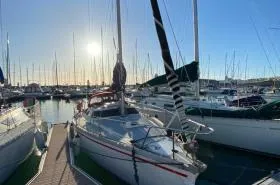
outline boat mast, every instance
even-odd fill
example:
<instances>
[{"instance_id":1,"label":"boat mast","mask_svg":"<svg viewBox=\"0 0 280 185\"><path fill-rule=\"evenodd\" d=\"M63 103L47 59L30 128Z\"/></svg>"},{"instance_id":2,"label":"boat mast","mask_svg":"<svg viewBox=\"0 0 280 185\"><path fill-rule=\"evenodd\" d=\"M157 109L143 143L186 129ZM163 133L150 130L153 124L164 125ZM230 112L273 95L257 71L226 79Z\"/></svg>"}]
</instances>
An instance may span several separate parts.
<instances>
[{"instance_id":1,"label":"boat mast","mask_svg":"<svg viewBox=\"0 0 280 185\"><path fill-rule=\"evenodd\" d=\"M102 74L102 83L101 81L102 88L105 84L104 73L104 63L103 56L104 52L102 51L104 51L103 42L103 29L101 25L101 66L102 70L101 68L102 72L101 70Z\"/></svg>"},{"instance_id":2,"label":"boat mast","mask_svg":"<svg viewBox=\"0 0 280 185\"><path fill-rule=\"evenodd\" d=\"M27 82L26 87L29 83L28 74L28 66L26 69L26 78Z\"/></svg>"},{"instance_id":3,"label":"boat mast","mask_svg":"<svg viewBox=\"0 0 280 185\"><path fill-rule=\"evenodd\" d=\"M13 63L13 85L16 86L15 72L16 68L15 65L15 60Z\"/></svg>"},{"instance_id":4,"label":"boat mast","mask_svg":"<svg viewBox=\"0 0 280 185\"><path fill-rule=\"evenodd\" d=\"M123 62L122 53L122 45L121 28L121 16L120 12L121 14L120 5L120 0L116 0L117 8L116 6L117 10L117 26L118 36L117 34L118 38L118 56L117 54L118 59L117 61L122 63ZM121 114L124 115L124 89L122 86L121 99ZM122 66L121 68L120 75L123 75Z\"/></svg>"},{"instance_id":5,"label":"boat mast","mask_svg":"<svg viewBox=\"0 0 280 185\"><path fill-rule=\"evenodd\" d=\"M10 65L9 50L9 40L8 31L7 34L7 49L6 64L6 71L7 75L6 73L7 77L6 76L7 79L7 86L10 82Z\"/></svg>"},{"instance_id":6,"label":"boat mast","mask_svg":"<svg viewBox=\"0 0 280 185\"><path fill-rule=\"evenodd\" d=\"M20 87L22 87L22 74L21 67L20 56L19 58L19 66L20 80Z\"/></svg>"},{"instance_id":7,"label":"boat mast","mask_svg":"<svg viewBox=\"0 0 280 185\"><path fill-rule=\"evenodd\" d=\"M85 67L83 67L83 83L84 87L86 84L86 80L85 77L86 79L85 74Z\"/></svg>"},{"instance_id":8,"label":"boat mast","mask_svg":"<svg viewBox=\"0 0 280 185\"><path fill-rule=\"evenodd\" d=\"M199 67L199 51L198 36L198 21L197 4L197 0L193 0L193 13L194 29L194 56L195 62L197 62ZM195 88L196 90L195 95L198 100L199 98L199 93L200 89L199 80L199 68L198 69L198 79L195 83Z\"/></svg>"},{"instance_id":9,"label":"boat mast","mask_svg":"<svg viewBox=\"0 0 280 185\"><path fill-rule=\"evenodd\" d=\"M98 78L96 73L97 71L96 63L95 56L93 58L93 66L94 70L93 68L94 74L93 72L94 76L95 85L97 88L98 82Z\"/></svg>"},{"instance_id":10,"label":"boat mast","mask_svg":"<svg viewBox=\"0 0 280 185\"><path fill-rule=\"evenodd\" d=\"M32 63L32 81L34 84L34 63Z\"/></svg>"},{"instance_id":11,"label":"boat mast","mask_svg":"<svg viewBox=\"0 0 280 185\"><path fill-rule=\"evenodd\" d=\"M45 63L44 66L44 84L46 87L46 76Z\"/></svg>"},{"instance_id":12,"label":"boat mast","mask_svg":"<svg viewBox=\"0 0 280 185\"><path fill-rule=\"evenodd\" d=\"M208 69L207 74L208 84L207 84L209 87L209 83L210 81L209 80L210 76L209 78L210 66L210 55L208 55Z\"/></svg>"},{"instance_id":13,"label":"boat mast","mask_svg":"<svg viewBox=\"0 0 280 185\"><path fill-rule=\"evenodd\" d=\"M138 81L137 65L138 56L137 47L137 40L136 38L135 47L135 82L136 80L135 85L137 85Z\"/></svg>"},{"instance_id":14,"label":"boat mast","mask_svg":"<svg viewBox=\"0 0 280 185\"><path fill-rule=\"evenodd\" d=\"M56 71L56 85L58 88L58 75L57 66L57 62L56 51L55 54L55 59L56 69L55 73Z\"/></svg>"},{"instance_id":15,"label":"boat mast","mask_svg":"<svg viewBox=\"0 0 280 185\"><path fill-rule=\"evenodd\" d=\"M110 72L110 63L109 52L107 49L107 64L108 70L107 68L108 72L108 75L107 73L108 77L108 79L107 77L108 81L108 84L109 86L111 77Z\"/></svg>"},{"instance_id":16,"label":"boat mast","mask_svg":"<svg viewBox=\"0 0 280 185\"><path fill-rule=\"evenodd\" d=\"M74 52L73 56L74 68L74 84L76 87L76 68L75 64L76 66L75 61L75 36L73 31L73 54Z\"/></svg>"},{"instance_id":17,"label":"boat mast","mask_svg":"<svg viewBox=\"0 0 280 185\"><path fill-rule=\"evenodd\" d=\"M39 65L39 83L41 86L41 77L40 64Z\"/></svg>"},{"instance_id":18,"label":"boat mast","mask_svg":"<svg viewBox=\"0 0 280 185\"><path fill-rule=\"evenodd\" d=\"M245 74L244 79L246 82L247 78L247 64L248 58L248 54L246 55L245 64Z\"/></svg>"},{"instance_id":19,"label":"boat mast","mask_svg":"<svg viewBox=\"0 0 280 185\"><path fill-rule=\"evenodd\" d=\"M224 83L224 87L226 87L227 73L227 54L226 52L225 59L225 74Z\"/></svg>"}]
</instances>

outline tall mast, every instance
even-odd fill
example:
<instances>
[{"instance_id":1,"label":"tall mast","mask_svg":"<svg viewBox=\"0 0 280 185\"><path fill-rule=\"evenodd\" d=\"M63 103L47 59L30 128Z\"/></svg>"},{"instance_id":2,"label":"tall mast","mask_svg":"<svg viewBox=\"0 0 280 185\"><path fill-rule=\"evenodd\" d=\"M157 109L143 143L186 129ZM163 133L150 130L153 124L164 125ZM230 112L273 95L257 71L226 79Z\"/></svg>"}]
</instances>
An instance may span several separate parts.
<instances>
[{"instance_id":1,"label":"tall mast","mask_svg":"<svg viewBox=\"0 0 280 185\"><path fill-rule=\"evenodd\" d=\"M94 79L96 87L98 84L97 74L96 71L97 73L96 67L97 69L96 64L95 55L93 58L93 66L94 70L93 68L94 75Z\"/></svg>"},{"instance_id":2,"label":"tall mast","mask_svg":"<svg viewBox=\"0 0 280 185\"><path fill-rule=\"evenodd\" d=\"M61 70L61 72L63 75L63 83L61 84L65 84L63 85L67 84L67 70L64 62L63 67L63 73Z\"/></svg>"},{"instance_id":3,"label":"tall mast","mask_svg":"<svg viewBox=\"0 0 280 185\"><path fill-rule=\"evenodd\" d=\"M108 77L107 75L108 82L108 86L110 83L111 76L110 73L110 66L109 59L110 61L109 56L109 52L107 49L107 65L108 69L107 67L108 74L107 72Z\"/></svg>"},{"instance_id":4,"label":"tall mast","mask_svg":"<svg viewBox=\"0 0 280 185\"><path fill-rule=\"evenodd\" d=\"M209 79L210 65L210 55L208 55L208 69L207 74L208 84L206 85L209 85Z\"/></svg>"},{"instance_id":5,"label":"tall mast","mask_svg":"<svg viewBox=\"0 0 280 185\"><path fill-rule=\"evenodd\" d=\"M76 70L75 57L75 40L74 31L73 34L73 51L74 55L73 55L74 69L74 84L76 87Z\"/></svg>"},{"instance_id":6,"label":"tall mast","mask_svg":"<svg viewBox=\"0 0 280 185\"><path fill-rule=\"evenodd\" d=\"M103 53L103 47L104 49L103 44L103 30L101 26L101 66L102 70L101 68L102 72L101 70L102 74L102 84L103 86L105 82L104 79L104 68Z\"/></svg>"},{"instance_id":7,"label":"tall mast","mask_svg":"<svg viewBox=\"0 0 280 185\"><path fill-rule=\"evenodd\" d=\"M46 76L45 63L44 66L44 84L46 87Z\"/></svg>"},{"instance_id":8,"label":"tall mast","mask_svg":"<svg viewBox=\"0 0 280 185\"><path fill-rule=\"evenodd\" d=\"M78 84L83 85L83 68L81 68L80 71L80 83Z\"/></svg>"},{"instance_id":9,"label":"tall mast","mask_svg":"<svg viewBox=\"0 0 280 185\"><path fill-rule=\"evenodd\" d=\"M26 78L27 82L26 87L29 83L28 74L28 66L26 69Z\"/></svg>"},{"instance_id":10,"label":"tall mast","mask_svg":"<svg viewBox=\"0 0 280 185\"><path fill-rule=\"evenodd\" d=\"M83 85L86 85L85 74L85 67L83 67Z\"/></svg>"},{"instance_id":11,"label":"tall mast","mask_svg":"<svg viewBox=\"0 0 280 185\"><path fill-rule=\"evenodd\" d=\"M56 85L58 88L58 75L57 66L57 62L56 51L55 54L55 62L56 66L55 70L56 74Z\"/></svg>"},{"instance_id":12,"label":"tall mast","mask_svg":"<svg viewBox=\"0 0 280 185\"><path fill-rule=\"evenodd\" d=\"M149 79L153 78L153 68L150 60L150 56L148 52L148 60L150 67L150 73L149 71L150 75Z\"/></svg>"},{"instance_id":13,"label":"tall mast","mask_svg":"<svg viewBox=\"0 0 280 185\"><path fill-rule=\"evenodd\" d=\"M34 84L34 63L32 63L32 81Z\"/></svg>"},{"instance_id":14,"label":"tall mast","mask_svg":"<svg viewBox=\"0 0 280 185\"><path fill-rule=\"evenodd\" d=\"M227 54L226 52L225 59L225 73L224 86L224 88L226 83L227 77Z\"/></svg>"},{"instance_id":15,"label":"tall mast","mask_svg":"<svg viewBox=\"0 0 280 185\"><path fill-rule=\"evenodd\" d=\"M116 6L117 10L117 28L118 36L117 34L118 38L118 56L117 54L118 59L117 61L122 63L123 62L122 53L122 43L121 26L121 15L120 4L120 0L116 0L117 8ZM121 114L124 115L124 92L123 94L124 89L122 89L121 96ZM120 75L123 75L122 66L121 68Z\"/></svg>"},{"instance_id":16,"label":"tall mast","mask_svg":"<svg viewBox=\"0 0 280 185\"><path fill-rule=\"evenodd\" d=\"M194 29L194 55L195 63L196 61L199 65L199 53L198 32L198 21L197 4L197 0L193 0L193 13ZM195 94L197 99L199 99L199 93L200 89L199 82L199 71L198 72L198 79L195 83L196 87L195 90L196 88L196 92ZM199 70L199 68L197 69Z\"/></svg>"},{"instance_id":17,"label":"tall mast","mask_svg":"<svg viewBox=\"0 0 280 185\"><path fill-rule=\"evenodd\" d=\"M22 76L21 65L20 56L19 58L19 66L20 80L20 88L22 85Z\"/></svg>"},{"instance_id":18,"label":"tall mast","mask_svg":"<svg viewBox=\"0 0 280 185\"><path fill-rule=\"evenodd\" d=\"M41 77L40 64L39 65L39 84L41 84Z\"/></svg>"},{"instance_id":19,"label":"tall mast","mask_svg":"<svg viewBox=\"0 0 280 185\"><path fill-rule=\"evenodd\" d=\"M131 80L131 84L135 84L133 83L134 82L134 74L135 74L135 56L134 55L132 56L132 60L133 62L132 62L132 74L131 77L133 77L131 78L132 80ZM136 84L136 83L135 83Z\"/></svg>"},{"instance_id":20,"label":"tall mast","mask_svg":"<svg viewBox=\"0 0 280 185\"><path fill-rule=\"evenodd\" d=\"M16 86L15 72L16 68L15 65L15 60L13 63L13 85Z\"/></svg>"},{"instance_id":21,"label":"tall mast","mask_svg":"<svg viewBox=\"0 0 280 185\"><path fill-rule=\"evenodd\" d=\"M8 31L7 33L7 49L6 64L6 73L7 77L6 75L7 80L7 84L11 83L10 82L10 65L9 50L9 40Z\"/></svg>"},{"instance_id":22,"label":"tall mast","mask_svg":"<svg viewBox=\"0 0 280 185\"><path fill-rule=\"evenodd\" d=\"M137 62L138 58L137 47L137 40L136 38L135 47L135 75L136 79L135 77L136 83L134 84L137 84L138 80L138 79L137 75L138 77L137 70Z\"/></svg>"},{"instance_id":23,"label":"tall mast","mask_svg":"<svg viewBox=\"0 0 280 185\"><path fill-rule=\"evenodd\" d=\"M90 56L90 74L91 84L94 84L92 83L94 78L93 69L93 56Z\"/></svg>"},{"instance_id":24,"label":"tall mast","mask_svg":"<svg viewBox=\"0 0 280 185\"><path fill-rule=\"evenodd\" d=\"M118 38L118 57L119 61L118 59L119 62L123 62L122 53L122 42L121 27L121 20L120 5L120 0L117 0L117 22Z\"/></svg>"},{"instance_id":25,"label":"tall mast","mask_svg":"<svg viewBox=\"0 0 280 185\"><path fill-rule=\"evenodd\" d=\"M247 75L246 77L247 73L247 66L248 54L246 55L245 64L245 74L244 79L246 82L247 79ZM275 69L276 69L276 68L275 67Z\"/></svg>"}]
</instances>

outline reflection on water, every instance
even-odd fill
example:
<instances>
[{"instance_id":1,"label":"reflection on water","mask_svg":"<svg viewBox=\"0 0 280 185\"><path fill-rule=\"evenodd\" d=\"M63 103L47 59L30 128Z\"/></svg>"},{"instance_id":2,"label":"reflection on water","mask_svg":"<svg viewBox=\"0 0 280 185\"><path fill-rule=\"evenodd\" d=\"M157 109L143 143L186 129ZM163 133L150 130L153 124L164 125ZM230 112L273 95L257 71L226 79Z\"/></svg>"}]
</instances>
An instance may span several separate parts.
<instances>
[{"instance_id":1,"label":"reflection on water","mask_svg":"<svg viewBox=\"0 0 280 185\"><path fill-rule=\"evenodd\" d=\"M66 102L65 100L51 100L47 101L42 101L40 102L41 106L41 112L43 120L47 122L54 123L60 123L68 121L71 121L73 116L74 111L75 101Z\"/></svg>"}]
</instances>

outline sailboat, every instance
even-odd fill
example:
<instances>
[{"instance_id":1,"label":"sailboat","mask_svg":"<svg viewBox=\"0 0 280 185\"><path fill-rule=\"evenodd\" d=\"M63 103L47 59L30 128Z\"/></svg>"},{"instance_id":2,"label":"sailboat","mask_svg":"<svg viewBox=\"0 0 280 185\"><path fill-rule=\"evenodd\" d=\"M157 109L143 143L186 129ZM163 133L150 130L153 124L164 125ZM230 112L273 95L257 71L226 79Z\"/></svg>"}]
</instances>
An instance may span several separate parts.
<instances>
[{"instance_id":1,"label":"sailboat","mask_svg":"<svg viewBox=\"0 0 280 185\"><path fill-rule=\"evenodd\" d=\"M215 130L216 131L209 135L197 135L198 139L210 142L221 144L239 149L246 150L266 155L280 157L280 149L279 145L280 137L280 101L271 102L260 106L256 108L252 107L245 107L227 106L221 103L205 101L199 99L199 85L196 85L196 99L185 97L183 99L183 103L186 107L185 112L191 119L197 122L203 123ZM147 97L141 101L140 106L136 105L141 112L158 118L165 123L163 126L176 129L180 128L180 120L173 115L175 110L173 97L169 95L162 95L160 96L155 96ZM195 51L195 61L198 61L198 39L197 16L197 0L193 0L194 11ZM190 66L187 66L188 75L193 76L194 71L188 71ZM150 80L150 83L159 81L159 78Z\"/></svg>"},{"instance_id":2,"label":"sailboat","mask_svg":"<svg viewBox=\"0 0 280 185\"><path fill-rule=\"evenodd\" d=\"M75 129L78 136L74 138L76 144L79 144L80 148L89 154L93 160L103 167L111 172L121 179L130 184L145 185L145 184L162 185L172 184L177 185L190 184L194 184L198 175L206 169L205 164L196 159L195 152L197 146L194 137L188 142L178 138L186 134L199 133L200 129L194 130L187 126L185 117L180 120L184 122L185 130L177 129L170 129L167 135L166 128L158 126L157 122L161 122L158 119L144 116L135 109L124 102L124 91L126 79L126 70L122 61L121 21L120 10L120 0L116 0L117 10L118 46L117 62L116 62L113 74L113 83L109 90L93 94L89 101L87 109L83 109L82 103L77 105L78 112L74 116L72 129ZM156 0L151 0L152 7L158 7ZM203 128L199 126L196 128Z\"/></svg>"},{"instance_id":3,"label":"sailboat","mask_svg":"<svg viewBox=\"0 0 280 185\"><path fill-rule=\"evenodd\" d=\"M55 54L55 72L56 84L56 88L52 93L52 98L55 99L59 99L64 98L64 91L61 89L59 89L58 74L58 63L56 55L56 52Z\"/></svg>"},{"instance_id":4,"label":"sailboat","mask_svg":"<svg viewBox=\"0 0 280 185\"><path fill-rule=\"evenodd\" d=\"M35 136L38 130L36 129L41 123L39 111L39 104L34 101L25 101L25 107L19 106L12 106L4 104L0 106L0 185L9 177L19 164L20 164L30 155L33 150L34 146L34 142ZM0 67L0 80L2 84L4 81L4 76Z\"/></svg>"},{"instance_id":5,"label":"sailboat","mask_svg":"<svg viewBox=\"0 0 280 185\"><path fill-rule=\"evenodd\" d=\"M73 77L74 83L74 87L70 87L66 90L65 91L64 95L63 96L64 99L68 100L74 98L85 98L87 94L88 93L85 93L77 86L76 79L77 81L76 76L76 60L75 39L75 35L73 31L73 63L74 63L73 67L74 73ZM83 74L82 72L81 74Z\"/></svg>"},{"instance_id":6,"label":"sailboat","mask_svg":"<svg viewBox=\"0 0 280 185\"><path fill-rule=\"evenodd\" d=\"M35 136L38 130L36 129L41 123L39 108L39 104L34 101L25 101L25 107L19 106L12 106L4 102L0 104L0 185L9 177L19 164L23 162L29 155L33 151L34 143ZM9 41L7 37L7 52L6 57L7 67L9 64ZM0 68L0 83L3 84L5 80L1 67ZM9 72L9 66L6 71L7 75L6 83L9 84ZM0 87L2 92L4 87Z\"/></svg>"}]
</instances>

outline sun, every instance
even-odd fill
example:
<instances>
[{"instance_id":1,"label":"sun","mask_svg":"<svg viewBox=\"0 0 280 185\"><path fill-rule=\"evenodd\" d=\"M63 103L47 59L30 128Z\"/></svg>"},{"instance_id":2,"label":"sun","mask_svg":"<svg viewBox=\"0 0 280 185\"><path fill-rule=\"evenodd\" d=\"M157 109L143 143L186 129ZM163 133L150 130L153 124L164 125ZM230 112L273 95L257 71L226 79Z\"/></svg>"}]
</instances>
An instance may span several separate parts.
<instances>
[{"instance_id":1,"label":"sun","mask_svg":"<svg viewBox=\"0 0 280 185\"><path fill-rule=\"evenodd\" d=\"M95 42L91 42L93 43L89 43L87 46L87 49L88 53L92 56L98 56L100 54L101 48L99 44Z\"/></svg>"}]
</instances>

